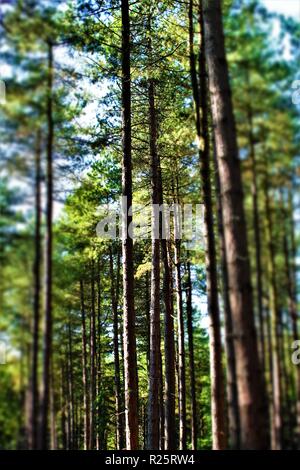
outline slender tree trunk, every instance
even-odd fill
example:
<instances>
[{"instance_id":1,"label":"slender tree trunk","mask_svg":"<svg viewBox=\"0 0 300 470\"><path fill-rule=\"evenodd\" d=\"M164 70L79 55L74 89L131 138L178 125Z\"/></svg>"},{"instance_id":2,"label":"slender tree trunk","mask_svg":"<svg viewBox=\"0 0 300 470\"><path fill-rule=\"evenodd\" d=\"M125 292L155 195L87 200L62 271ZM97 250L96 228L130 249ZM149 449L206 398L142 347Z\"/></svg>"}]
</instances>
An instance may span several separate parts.
<instances>
[{"instance_id":1,"label":"slender tree trunk","mask_svg":"<svg viewBox=\"0 0 300 470\"><path fill-rule=\"evenodd\" d=\"M258 340L263 379L265 375L265 365L266 361L265 356L264 329L263 306L263 288L262 277L261 254L261 248L260 225L259 219L258 198L257 178L256 159L253 129L253 119L251 106L249 103L248 112L249 136L250 153L252 184L252 189L251 187L252 195L253 217L254 240L255 248L255 272L256 284L257 304L259 328L259 342Z\"/></svg>"},{"instance_id":2,"label":"slender tree trunk","mask_svg":"<svg viewBox=\"0 0 300 470\"><path fill-rule=\"evenodd\" d=\"M205 41L212 109L216 150L219 166L225 243L228 269L228 277L231 307L234 331L240 416L241 422L241 448L246 449L260 449L268 447L268 440L266 432L266 418L264 406L264 394L263 383L259 363L256 334L255 330L246 227L243 204L243 195L240 166L227 63L226 59L220 0L211 1L204 0L204 15Z\"/></svg>"},{"instance_id":3,"label":"slender tree trunk","mask_svg":"<svg viewBox=\"0 0 300 470\"><path fill-rule=\"evenodd\" d=\"M68 328L68 351L67 355L68 367L68 401L70 421L70 449L74 449L74 388L73 365L73 348L72 335L71 324L69 321Z\"/></svg>"},{"instance_id":4,"label":"slender tree trunk","mask_svg":"<svg viewBox=\"0 0 300 470\"><path fill-rule=\"evenodd\" d=\"M54 387L53 366L52 368L51 366L51 373L50 394L50 419L51 439L51 450L56 450L58 447L57 439L56 422L55 398L54 389Z\"/></svg>"},{"instance_id":5,"label":"slender tree trunk","mask_svg":"<svg viewBox=\"0 0 300 470\"><path fill-rule=\"evenodd\" d=\"M276 276L275 257L275 248L273 240L273 229L268 182L268 176L266 173L265 186L265 202L268 255L270 292L271 328L272 334L271 338L272 344L272 403L271 426L271 445L273 450L281 450L282 446L282 398L281 375L282 374L280 356L280 324Z\"/></svg>"},{"instance_id":6,"label":"slender tree trunk","mask_svg":"<svg viewBox=\"0 0 300 470\"><path fill-rule=\"evenodd\" d=\"M204 223L206 247L205 261L207 277L207 291L208 311L210 319L209 335L210 339L211 390L212 429L213 449L224 449L226 446L226 426L224 392L224 382L222 364L222 352L220 318L218 296L215 241L214 233L213 212L210 175L209 135L208 124L206 66L204 44L203 17L201 7L199 17L200 37L199 66L200 78L199 76L200 95L196 70L195 57L193 45L194 41L193 26L193 1L190 0L189 17L190 61L190 67L195 107L196 128L199 145L199 151L200 169L204 206ZM200 109L202 112L202 119L200 119Z\"/></svg>"},{"instance_id":7,"label":"slender tree trunk","mask_svg":"<svg viewBox=\"0 0 300 470\"><path fill-rule=\"evenodd\" d=\"M42 384L41 407L40 449L47 449L49 445L48 438L49 391L50 375L50 365L52 350L52 229L53 207L53 142L54 134L53 111L52 93L53 85L53 46L49 41L48 48L48 71L47 94L47 116L48 136L47 141L46 182L47 186L46 203L46 223L45 246L45 306L44 327L43 350L43 367Z\"/></svg>"},{"instance_id":8,"label":"slender tree trunk","mask_svg":"<svg viewBox=\"0 0 300 470\"><path fill-rule=\"evenodd\" d=\"M164 319L164 348L165 370L165 384L164 395L165 399L164 420L164 444L165 450L176 450L175 415L175 350L174 327L173 296L172 298L172 277L169 262L167 241L164 235L165 229L165 219L162 215L161 222L161 228L162 232L161 243L161 257L164 269L163 280ZM162 177L160 164L159 160L159 203L163 211L163 200Z\"/></svg>"},{"instance_id":9,"label":"slender tree trunk","mask_svg":"<svg viewBox=\"0 0 300 470\"><path fill-rule=\"evenodd\" d=\"M197 450L197 437L198 433L197 426L197 412L196 393L195 374L194 351L193 326L193 319L192 296L191 267L190 261L187 261L187 279L186 300L187 322L188 343L189 349L189 358L190 380L191 409L191 438L192 450Z\"/></svg>"},{"instance_id":10,"label":"slender tree trunk","mask_svg":"<svg viewBox=\"0 0 300 470\"><path fill-rule=\"evenodd\" d=\"M38 130L36 140L35 169L35 238L34 242L35 254L33 270L34 276L34 290L33 313L33 333L32 356L32 365L30 385L31 386L30 397L30 421L29 444L30 449L37 449L37 431L39 408L38 375L38 363L39 341L40 300L41 290L41 274L40 270L41 256L41 160L41 135L40 130Z\"/></svg>"},{"instance_id":11,"label":"slender tree trunk","mask_svg":"<svg viewBox=\"0 0 300 470\"><path fill-rule=\"evenodd\" d=\"M84 446L84 450L88 450L90 442L90 423L89 400L88 378L87 375L87 350L86 327L86 316L85 312L84 291L84 287L82 279L80 282L80 293L81 311L82 333L82 371L83 393L83 414Z\"/></svg>"},{"instance_id":12,"label":"slender tree trunk","mask_svg":"<svg viewBox=\"0 0 300 470\"><path fill-rule=\"evenodd\" d=\"M95 282L94 261L92 261L91 278L91 303L90 326L90 443L89 448L94 450L95 446L95 413L96 405L95 401L96 395L96 326L95 303Z\"/></svg>"},{"instance_id":13,"label":"slender tree trunk","mask_svg":"<svg viewBox=\"0 0 300 470\"><path fill-rule=\"evenodd\" d=\"M222 280L224 309L225 337L225 343L227 363L227 398L228 418L229 424L228 428L229 436L229 446L233 449L240 449L240 422L238 400L236 365L236 361L234 348L233 331L232 316L229 298L229 291L225 244L222 212L220 190L220 186L218 164L215 151L214 150L215 182L217 196L218 216L218 228L220 243Z\"/></svg>"},{"instance_id":14,"label":"slender tree trunk","mask_svg":"<svg viewBox=\"0 0 300 470\"><path fill-rule=\"evenodd\" d=\"M102 357L101 340L102 336L101 315L101 285L100 262L100 258L98 258L97 265L97 311L96 346L96 375L95 382L96 380L95 389L95 395L97 398L102 387ZM96 431L96 449L100 451L101 445L101 441L99 425L98 424ZM101 410L99 404L97 404L95 412L96 412L98 417L98 421L100 422L101 416Z\"/></svg>"},{"instance_id":15,"label":"slender tree trunk","mask_svg":"<svg viewBox=\"0 0 300 470\"><path fill-rule=\"evenodd\" d=\"M160 385L161 381L160 370L160 270L160 250L159 227L159 215L158 211L159 199L159 163L157 151L157 128L155 102L155 90L154 79L150 77L148 83L149 126L151 165L151 191L152 213L151 242L152 250L151 273L150 317L150 374L149 387L148 410L148 438L147 449L159 450L160 422ZM151 58L151 49L150 51L150 60Z\"/></svg>"},{"instance_id":16,"label":"slender tree trunk","mask_svg":"<svg viewBox=\"0 0 300 470\"><path fill-rule=\"evenodd\" d=\"M121 389L120 374L119 349L119 345L118 332L119 328L118 321L118 316L117 299L115 293L115 284L114 286L115 279L113 265L113 260L112 249L110 245L109 249L110 265L111 291L111 296L113 316L113 336L114 358L114 363L115 373L114 377L115 391L115 405L117 429L117 448L121 451L124 447L124 431L122 423Z\"/></svg>"},{"instance_id":17,"label":"slender tree trunk","mask_svg":"<svg viewBox=\"0 0 300 470\"><path fill-rule=\"evenodd\" d=\"M180 252L180 240L175 240L175 278L176 294L177 316L178 340L178 384L179 414L179 446L180 450L186 450L186 396L185 355L184 332L183 304L182 299L181 269Z\"/></svg>"},{"instance_id":18,"label":"slender tree trunk","mask_svg":"<svg viewBox=\"0 0 300 470\"><path fill-rule=\"evenodd\" d=\"M124 324L124 358L125 380L125 402L126 424L126 446L127 450L134 450L139 447L138 410L138 384L135 327L134 290L133 240L128 234L128 228L132 221L132 217L127 210L123 215L123 227L122 244L123 266L123 290L124 302L123 306ZM130 63L130 48L131 50L129 6L128 0L122 0L121 5L122 27L122 148L123 152L122 171L122 195L126 200L128 210L132 205L132 175L131 112L131 86Z\"/></svg>"}]
</instances>

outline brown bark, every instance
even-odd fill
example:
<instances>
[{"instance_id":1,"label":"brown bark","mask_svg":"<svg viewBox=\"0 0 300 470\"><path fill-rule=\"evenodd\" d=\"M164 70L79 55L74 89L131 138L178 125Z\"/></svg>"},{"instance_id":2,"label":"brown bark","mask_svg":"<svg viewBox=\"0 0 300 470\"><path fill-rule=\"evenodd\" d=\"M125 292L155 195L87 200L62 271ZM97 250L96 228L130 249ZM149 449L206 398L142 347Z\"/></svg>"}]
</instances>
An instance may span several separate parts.
<instances>
[{"instance_id":1,"label":"brown bark","mask_svg":"<svg viewBox=\"0 0 300 470\"><path fill-rule=\"evenodd\" d=\"M115 282L115 278L113 264L113 258L112 249L110 245L109 249L110 267L111 289L111 297L113 316L113 337L114 359L114 369L115 401L116 422L117 434L117 449L121 451L124 447L124 432L122 420L122 406L121 391L120 372L119 349L119 337L118 333L119 329L118 316L118 308L114 282Z\"/></svg>"},{"instance_id":2,"label":"brown bark","mask_svg":"<svg viewBox=\"0 0 300 470\"><path fill-rule=\"evenodd\" d=\"M147 448L150 449L158 450L160 446L159 440L160 432L160 402L159 404L161 378L160 373L160 242L156 227L159 227L159 215L158 211L159 197L159 180L159 161L157 151L157 128L155 102L155 87L153 78L149 77L148 85L149 132L150 140L151 172L151 191L152 213L151 250L152 248L151 275L150 314L150 360L149 362L150 372L148 406L148 437ZM151 54L151 43L150 45L150 56Z\"/></svg>"},{"instance_id":3,"label":"brown bark","mask_svg":"<svg viewBox=\"0 0 300 470\"><path fill-rule=\"evenodd\" d=\"M138 426L138 383L136 349L135 322L134 295L134 276L133 253L133 240L128 234L128 228L132 221L132 216L126 211L123 215L122 253L123 257L123 287L124 345L125 392L126 441L126 446L127 450L133 450L137 449L139 445ZM131 83L130 60L130 26L129 7L128 0L122 0L121 5L122 27L122 148L123 152L122 171L122 196L126 198L127 204L127 208L131 208L132 204L132 155L131 132Z\"/></svg>"},{"instance_id":4,"label":"brown bark","mask_svg":"<svg viewBox=\"0 0 300 470\"><path fill-rule=\"evenodd\" d=\"M219 167L224 230L230 298L234 332L240 417L241 421L241 448L246 449L262 449L268 446L266 431L266 419L264 405L264 395L263 384L260 370L254 319L246 227L243 204L243 195L240 166L227 63L226 59L220 0L211 1L203 0L205 42L211 100L212 112L216 150Z\"/></svg>"},{"instance_id":5,"label":"brown bark","mask_svg":"<svg viewBox=\"0 0 300 470\"><path fill-rule=\"evenodd\" d=\"M272 450L281 450L282 446L282 393L281 378L280 343L280 316L278 302L278 297L276 277L275 256L276 256L273 238L273 227L269 192L268 177L266 173L265 180L265 201L266 223L268 254L268 265L270 289L271 332L272 352L272 397L271 420L271 444Z\"/></svg>"},{"instance_id":6,"label":"brown bark","mask_svg":"<svg viewBox=\"0 0 300 470\"><path fill-rule=\"evenodd\" d=\"M84 446L84 450L88 450L90 442L90 423L89 400L88 375L87 372L87 349L86 326L86 318L84 296L84 285L82 279L80 282L80 293L81 313L82 335L82 372L83 394L83 416Z\"/></svg>"},{"instance_id":7,"label":"brown bark","mask_svg":"<svg viewBox=\"0 0 300 470\"><path fill-rule=\"evenodd\" d=\"M36 139L35 166L35 228L34 249L35 249L33 270L34 278L33 320L33 333L32 356L32 364L30 384L30 415L29 438L29 449L37 449L37 433L39 406L38 377L38 363L39 341L40 302L41 288L41 274L40 270L41 256L41 160L41 133L38 129Z\"/></svg>"},{"instance_id":8,"label":"brown bark","mask_svg":"<svg viewBox=\"0 0 300 470\"><path fill-rule=\"evenodd\" d=\"M47 188L46 201L46 223L45 246L45 302L44 323L43 346L43 362L42 383L41 406L40 447L42 449L47 449L49 445L48 438L49 391L50 375L50 363L52 351L52 237L53 199L53 145L54 133L52 92L53 84L53 47L50 41L48 47L48 66L47 89L47 124L48 130L46 159L46 184Z\"/></svg>"},{"instance_id":9,"label":"brown bark","mask_svg":"<svg viewBox=\"0 0 300 470\"><path fill-rule=\"evenodd\" d=\"M212 435L213 443L213 449L224 449L226 446L226 426L224 392L224 382L222 364L222 352L220 318L218 298L218 292L215 243L210 169L209 139L208 120L207 97L206 66L204 43L204 38L203 17L201 7L199 14L200 39L199 64L199 86L197 76L194 50L193 46L194 42L193 27L193 2L190 0L189 17L190 61L190 68L195 108L196 129L199 145L199 152L200 170L204 208L205 258L207 290L208 312L210 319L209 333L210 345L211 387ZM200 110L203 113L200 119Z\"/></svg>"},{"instance_id":10,"label":"brown bark","mask_svg":"<svg viewBox=\"0 0 300 470\"><path fill-rule=\"evenodd\" d=\"M227 366L226 372L227 392L228 426L229 447L233 449L240 449L240 422L238 402L237 377L236 370L236 361L234 347L233 332L232 315L229 298L229 290L226 257L223 222L221 202L220 191L220 185L218 168L218 164L215 151L214 152L215 180L215 184L217 196L218 224L218 228L220 243L221 269L222 275L222 284L224 308L225 343Z\"/></svg>"},{"instance_id":11,"label":"brown bark","mask_svg":"<svg viewBox=\"0 0 300 470\"><path fill-rule=\"evenodd\" d=\"M185 355L184 332L183 304L182 299L181 265L180 256L180 240L175 240L175 246L174 250L175 258L175 275L176 297L177 319L178 349L178 396L179 418L179 446L180 450L186 450L186 382Z\"/></svg>"},{"instance_id":12,"label":"brown bark","mask_svg":"<svg viewBox=\"0 0 300 470\"><path fill-rule=\"evenodd\" d=\"M96 407L96 343L96 327L95 304L95 282L94 261L92 261L91 274L91 301L90 324L90 440L89 449L95 449L96 439L95 413Z\"/></svg>"},{"instance_id":13,"label":"brown bark","mask_svg":"<svg viewBox=\"0 0 300 470\"><path fill-rule=\"evenodd\" d=\"M191 408L191 438L192 450L197 450L197 438L198 434L197 423L197 414L196 391L195 374L194 351L193 326L193 319L192 296L192 292L191 271L190 261L187 262L187 275L186 298L187 326L189 355L190 384Z\"/></svg>"}]
</instances>

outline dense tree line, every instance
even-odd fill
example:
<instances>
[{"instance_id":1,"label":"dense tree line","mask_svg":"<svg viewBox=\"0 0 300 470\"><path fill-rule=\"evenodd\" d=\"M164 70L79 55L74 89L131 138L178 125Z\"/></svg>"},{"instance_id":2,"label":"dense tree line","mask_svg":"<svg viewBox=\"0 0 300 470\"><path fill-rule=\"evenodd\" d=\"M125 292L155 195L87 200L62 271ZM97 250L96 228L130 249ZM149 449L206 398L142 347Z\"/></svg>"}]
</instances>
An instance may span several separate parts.
<instances>
[{"instance_id":1,"label":"dense tree line","mask_svg":"<svg viewBox=\"0 0 300 470\"><path fill-rule=\"evenodd\" d=\"M258 0L165 0L161 1L97 0L50 1L14 0L2 4L0 22L2 60L7 99L0 107L1 195L1 297L0 340L5 344L7 360L0 374L0 447L10 449L232 449L292 449L300 446L300 369L292 358L299 337L297 259L299 240L297 231L299 152L299 110L291 97L298 70L300 31L297 21L269 13ZM192 245L180 236L178 206L203 204L202 238ZM123 227L112 237L97 236L97 223L117 208L121 195L129 207L139 207L133 213L121 207ZM131 238L128 230L134 223L141 227L148 211L152 221L146 237ZM166 207L174 207L169 226L165 215Z\"/></svg>"}]
</instances>

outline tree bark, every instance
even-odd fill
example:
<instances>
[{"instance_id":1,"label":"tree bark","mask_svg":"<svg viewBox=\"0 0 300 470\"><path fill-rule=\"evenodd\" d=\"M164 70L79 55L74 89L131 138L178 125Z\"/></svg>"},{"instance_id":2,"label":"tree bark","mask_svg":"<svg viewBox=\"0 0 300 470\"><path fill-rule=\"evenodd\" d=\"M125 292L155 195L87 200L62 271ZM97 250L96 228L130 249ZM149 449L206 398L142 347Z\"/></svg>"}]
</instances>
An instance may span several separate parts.
<instances>
[{"instance_id":1,"label":"tree bark","mask_svg":"<svg viewBox=\"0 0 300 470\"><path fill-rule=\"evenodd\" d=\"M241 428L241 448L246 449L261 449L269 447L266 431L266 419L264 407L264 394L263 385L259 363L254 317L246 227L243 204L243 194L234 118L225 49L220 0L211 1L204 0L204 24L206 55L207 59L210 91L216 150L219 165L224 232L228 271L229 290L234 332Z\"/></svg>"},{"instance_id":2,"label":"tree bark","mask_svg":"<svg viewBox=\"0 0 300 470\"><path fill-rule=\"evenodd\" d=\"M89 399L88 376L87 369L87 349L86 326L86 318L84 296L84 285L82 280L80 280L80 294L81 312L82 334L82 372L83 394L83 412L84 450L88 450L90 442L90 422Z\"/></svg>"},{"instance_id":3,"label":"tree bark","mask_svg":"<svg viewBox=\"0 0 300 470\"><path fill-rule=\"evenodd\" d=\"M212 434L213 444L213 449L224 449L226 446L226 426L224 392L224 382L222 364L222 352L220 318L218 298L218 293L215 244L210 169L208 117L207 100L206 63L205 56L203 19L202 8L199 9L200 43L199 60L199 86L197 76L194 49L193 18L193 1L190 0L189 19L190 61L190 68L194 102L195 106L195 118L199 149L200 170L204 208L205 254L208 312L210 321L209 331L210 345L211 387ZM199 113L202 112L202 120Z\"/></svg>"},{"instance_id":4,"label":"tree bark","mask_svg":"<svg viewBox=\"0 0 300 470\"><path fill-rule=\"evenodd\" d=\"M195 373L194 352L193 323L192 293L191 271L191 267L189 259L187 262L187 277L186 300L187 324L189 355L190 382L191 408L191 438L192 450L197 450L197 438L198 434L197 423L197 413L196 392Z\"/></svg>"},{"instance_id":5,"label":"tree bark","mask_svg":"<svg viewBox=\"0 0 300 470\"><path fill-rule=\"evenodd\" d=\"M40 270L41 256L41 133L38 129L36 139L35 166L35 232L34 245L35 253L33 270L34 278L33 320L33 333L32 356L32 365L30 385L31 386L30 395L30 421L29 444L30 449L37 449L37 432L39 408L38 375L39 332L40 310L41 280L41 274Z\"/></svg>"},{"instance_id":6,"label":"tree bark","mask_svg":"<svg viewBox=\"0 0 300 470\"><path fill-rule=\"evenodd\" d=\"M224 310L225 342L227 365L226 371L227 387L228 429L229 447L233 449L240 449L240 422L238 400L236 365L236 361L234 347L233 332L232 315L229 298L229 290L226 257L223 222L220 189L220 182L219 177L218 164L215 151L214 150L215 183L217 198L218 224L218 228L220 243L220 247L221 265L223 294Z\"/></svg>"},{"instance_id":7,"label":"tree bark","mask_svg":"<svg viewBox=\"0 0 300 470\"><path fill-rule=\"evenodd\" d=\"M96 442L95 439L96 435L95 430L95 420L96 398L96 326L95 303L95 279L94 264L94 260L92 260L91 273L91 302L90 325L90 441L89 448L93 450L95 447Z\"/></svg>"},{"instance_id":8,"label":"tree bark","mask_svg":"<svg viewBox=\"0 0 300 470\"><path fill-rule=\"evenodd\" d=\"M139 445L138 426L138 387L135 328L134 289L133 241L128 234L128 228L132 221L132 216L126 211L122 218L123 225L122 244L123 266L123 293L124 301L123 305L124 325L124 358L125 380L126 446L127 450L133 450L137 449ZM131 48L129 6L128 0L122 0L121 5L122 27L122 148L123 152L122 171L122 197L126 198L127 208L131 208L132 204L132 155L131 132L131 91L130 50Z\"/></svg>"},{"instance_id":9,"label":"tree bark","mask_svg":"<svg viewBox=\"0 0 300 470\"><path fill-rule=\"evenodd\" d=\"M41 404L40 449L47 449L49 445L48 438L49 393L50 381L50 365L52 350L52 237L53 201L53 145L54 133L53 110L53 101L52 97L53 89L53 47L50 41L48 47L48 66L47 89L47 124L48 128L47 149L46 174L47 193L46 196L46 223L45 246L45 302L44 325L43 352L43 366Z\"/></svg>"},{"instance_id":10,"label":"tree bark","mask_svg":"<svg viewBox=\"0 0 300 470\"><path fill-rule=\"evenodd\" d=\"M183 304L182 299L181 269L180 252L180 240L175 240L175 276L176 296L178 340L178 384L179 418L179 446L180 450L186 450L186 382L185 355L184 332Z\"/></svg>"},{"instance_id":11,"label":"tree bark","mask_svg":"<svg viewBox=\"0 0 300 470\"><path fill-rule=\"evenodd\" d=\"M147 448L151 450L158 450L160 446L160 386L161 382L160 365L160 342L161 338L160 327L160 254L159 219L158 207L159 203L159 161L157 149L157 124L155 104L155 87L154 80L151 76L151 69L149 72L150 76L148 80L148 103L149 125L150 152L151 162L151 195L152 211L151 234L151 282L150 305L150 352L149 363L150 373L148 403L148 431ZM152 61L152 46L150 37L149 42L149 60ZM151 27L149 27L149 34L151 34Z\"/></svg>"},{"instance_id":12,"label":"tree bark","mask_svg":"<svg viewBox=\"0 0 300 470\"><path fill-rule=\"evenodd\" d=\"M276 256L274 243L273 240L273 228L270 202L268 176L266 171L265 182L265 201L266 223L268 254L268 265L270 289L271 330L272 354L272 397L271 430L271 444L272 450L281 450L282 446L282 396L281 375L282 373L280 357L280 316L278 302L278 297L276 277L275 256Z\"/></svg>"},{"instance_id":13,"label":"tree bark","mask_svg":"<svg viewBox=\"0 0 300 470\"><path fill-rule=\"evenodd\" d=\"M113 264L113 258L112 249L110 245L109 249L110 267L111 289L111 297L113 316L113 336L114 358L114 363L115 373L114 377L115 393L115 407L116 417L117 439L117 446L118 450L122 450L124 447L124 432L122 420L122 408L121 391L120 372L119 349L119 337L118 333L119 329L118 318L118 310L116 293L114 284L115 280Z\"/></svg>"}]
</instances>

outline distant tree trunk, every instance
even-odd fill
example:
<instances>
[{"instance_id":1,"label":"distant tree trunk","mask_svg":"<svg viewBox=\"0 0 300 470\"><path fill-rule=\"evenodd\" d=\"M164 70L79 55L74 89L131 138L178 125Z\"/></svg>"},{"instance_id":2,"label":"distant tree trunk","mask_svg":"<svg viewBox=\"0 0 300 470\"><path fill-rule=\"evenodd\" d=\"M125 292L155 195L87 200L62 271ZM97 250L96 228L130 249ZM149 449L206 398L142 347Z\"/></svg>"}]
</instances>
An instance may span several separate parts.
<instances>
[{"instance_id":1,"label":"distant tree trunk","mask_svg":"<svg viewBox=\"0 0 300 470\"><path fill-rule=\"evenodd\" d=\"M190 0L189 17L190 59L190 69L195 107L196 128L199 145L199 151L200 171L204 205L204 223L206 247L205 261L207 277L207 291L208 311L210 319L209 335L210 339L211 390L212 429L213 449L224 449L226 446L226 427L224 393L224 384L222 362L222 352L220 319L218 297L215 240L214 233L213 212L210 175L210 167L208 117L207 100L206 65L204 43L203 18L201 7L199 17L200 37L199 66L199 75L200 94L199 91L198 80L196 70L195 57L193 45L194 44L193 23L193 1ZM200 117L200 112L202 112L202 120Z\"/></svg>"},{"instance_id":2,"label":"distant tree trunk","mask_svg":"<svg viewBox=\"0 0 300 470\"><path fill-rule=\"evenodd\" d=\"M62 360L61 366L61 370L60 391L60 396L61 418L61 423L62 445L62 449L67 449L67 444L68 440L67 435L67 425L66 408L65 399L66 395L65 390L65 366L63 361Z\"/></svg>"},{"instance_id":3,"label":"distant tree trunk","mask_svg":"<svg viewBox=\"0 0 300 470\"><path fill-rule=\"evenodd\" d=\"M150 373L149 386L148 409L148 436L147 449L159 450L160 445L159 439L160 435L160 385L161 381L160 370L160 270L160 250L159 227L159 215L158 211L159 197L159 161L157 151L157 127L155 103L155 90L154 79L150 77L148 83L149 134L150 140L151 172L151 192L152 214L151 239L152 252L151 269L151 286L150 309ZM150 42L150 59L152 54Z\"/></svg>"},{"instance_id":4,"label":"distant tree trunk","mask_svg":"<svg viewBox=\"0 0 300 470\"><path fill-rule=\"evenodd\" d=\"M220 242L221 264L224 310L225 336L225 342L227 365L227 398L228 418L229 424L228 428L229 438L229 446L233 449L240 449L240 422L238 400L236 365L234 346L232 316L229 298L229 291L225 244L220 189L220 182L219 177L218 164L215 151L214 150L215 183L217 198L218 224L218 229Z\"/></svg>"},{"instance_id":5,"label":"distant tree trunk","mask_svg":"<svg viewBox=\"0 0 300 470\"><path fill-rule=\"evenodd\" d=\"M113 316L113 336L114 358L114 363L115 373L114 377L115 391L115 404L117 436L117 447L120 451L124 448L124 432L122 420L122 409L121 390L120 373L119 350L119 343L118 332L119 328L118 321L118 313L117 298L115 292L115 280L113 264L113 258L112 249L110 245L109 249L110 267L111 289L111 297Z\"/></svg>"},{"instance_id":6,"label":"distant tree trunk","mask_svg":"<svg viewBox=\"0 0 300 470\"><path fill-rule=\"evenodd\" d=\"M69 448L74 450L74 389L73 366L73 351L71 323L69 321L68 328L68 347L67 356L68 372L67 376L68 384L68 405L69 409L70 427L70 438L69 440L70 444Z\"/></svg>"},{"instance_id":7,"label":"distant tree trunk","mask_svg":"<svg viewBox=\"0 0 300 470\"><path fill-rule=\"evenodd\" d=\"M126 446L127 450L134 450L139 447L138 410L138 387L135 324L134 292L133 240L128 234L128 228L132 221L132 217L127 210L123 215L123 228L122 243L123 265L123 291L124 301L123 305L124 327L124 358L125 380L125 402L126 424ZM126 200L128 210L132 205L132 175L131 120L131 85L130 62L130 28L129 5L128 0L122 0L121 5L122 27L122 148L123 152L122 171L122 195Z\"/></svg>"},{"instance_id":8,"label":"distant tree trunk","mask_svg":"<svg viewBox=\"0 0 300 470\"><path fill-rule=\"evenodd\" d=\"M281 450L282 446L282 398L281 375L282 374L280 356L280 317L278 302L278 297L276 277L275 256L275 248L273 238L273 228L270 201L268 180L268 176L266 173L265 182L265 203L266 223L267 239L269 272L270 294L271 326L272 337L271 335L272 347L272 403L271 426L271 444L272 450Z\"/></svg>"},{"instance_id":9,"label":"distant tree trunk","mask_svg":"<svg viewBox=\"0 0 300 470\"><path fill-rule=\"evenodd\" d=\"M92 259L91 278L91 303L90 326L90 443L89 448L94 450L95 446L95 410L96 402L95 404L96 392L96 326L95 303L95 281L94 262Z\"/></svg>"},{"instance_id":10,"label":"distant tree trunk","mask_svg":"<svg viewBox=\"0 0 300 470\"><path fill-rule=\"evenodd\" d=\"M255 268L256 287L259 328L259 347L263 377L265 373L265 354L264 331L263 306L263 290L262 277L261 254L261 245L260 228L258 204L257 172L256 167L256 160L254 139L253 130L253 118L251 105L249 105L248 112L249 135L250 155L252 179L252 188L253 222L255 253Z\"/></svg>"},{"instance_id":11,"label":"distant tree trunk","mask_svg":"<svg viewBox=\"0 0 300 470\"><path fill-rule=\"evenodd\" d=\"M197 450L197 437L198 433L197 426L197 412L196 393L195 374L194 351L193 328L193 318L192 297L192 293L191 270L190 262L188 259L187 264L187 277L186 300L187 326L189 353L190 384L191 404L191 438L192 450Z\"/></svg>"},{"instance_id":12,"label":"distant tree trunk","mask_svg":"<svg viewBox=\"0 0 300 470\"><path fill-rule=\"evenodd\" d=\"M102 387L101 381L102 377L102 358L101 339L102 335L101 316L101 283L100 260L99 256L97 263L97 317L96 340L96 368L95 372L96 376L95 381L96 381L95 388L95 396L98 397ZM96 449L100 451L101 445L101 440L99 424L96 429ZM96 406L96 412L98 417L98 421L100 422L101 416L101 409L98 403Z\"/></svg>"},{"instance_id":13,"label":"distant tree trunk","mask_svg":"<svg viewBox=\"0 0 300 470\"><path fill-rule=\"evenodd\" d=\"M186 379L185 375L186 371L185 366L185 355L184 332L183 304L182 297L181 271L180 250L180 240L175 240L175 277L176 295L177 317L178 341L178 389L179 411L179 446L180 450L186 450Z\"/></svg>"},{"instance_id":14,"label":"distant tree trunk","mask_svg":"<svg viewBox=\"0 0 300 470\"><path fill-rule=\"evenodd\" d=\"M32 364L30 386L31 387L30 394L30 415L29 438L29 449L37 449L37 431L39 408L38 374L39 332L40 308L41 282L41 274L40 270L41 256L41 133L38 129L36 139L35 166L35 230L34 249L35 249L33 270L34 276L34 288L33 311L33 333L32 356Z\"/></svg>"},{"instance_id":15,"label":"distant tree trunk","mask_svg":"<svg viewBox=\"0 0 300 470\"><path fill-rule=\"evenodd\" d=\"M234 119L225 49L220 0L211 1L204 0L204 23L205 41L212 109L216 150L219 166L223 217L231 311L233 322L235 345L240 417L241 421L241 448L246 449L260 449L268 447L268 440L266 432L266 415L264 405L264 391L259 362L254 319L246 227L243 204L243 193Z\"/></svg>"},{"instance_id":16,"label":"distant tree trunk","mask_svg":"<svg viewBox=\"0 0 300 470\"><path fill-rule=\"evenodd\" d=\"M46 222L45 245L45 307L44 326L43 349L43 362L42 383L41 408L40 449L47 449L49 445L48 438L49 391L50 375L50 365L52 350L52 229L53 207L53 144L54 134L52 88L53 90L53 46L49 41L48 48L48 70L47 93L47 124L48 128L47 149L46 174L46 183L47 187L46 200Z\"/></svg>"},{"instance_id":17,"label":"distant tree trunk","mask_svg":"<svg viewBox=\"0 0 300 470\"><path fill-rule=\"evenodd\" d=\"M83 282L84 281L80 280L80 295L81 311L82 333L82 371L83 393L83 416L84 446L84 450L88 450L90 442L90 421L89 400L89 396L87 366L87 349L86 326L86 316L85 312L84 291L84 287Z\"/></svg>"},{"instance_id":18,"label":"distant tree trunk","mask_svg":"<svg viewBox=\"0 0 300 470\"><path fill-rule=\"evenodd\" d=\"M51 439L51 446L50 448L55 451L58 447L57 439L56 422L55 398L54 389L53 367L51 367L51 373L50 394L50 414L51 420L50 418Z\"/></svg>"},{"instance_id":19,"label":"distant tree trunk","mask_svg":"<svg viewBox=\"0 0 300 470\"><path fill-rule=\"evenodd\" d=\"M163 281L164 316L164 343L165 375L165 388L164 393L165 399L164 420L165 424L164 433L164 444L165 450L176 450L175 413L175 350L174 327L174 318L172 292L172 279L168 256L168 251L166 238L164 238L164 217L161 218L162 223L161 256L164 270ZM159 204L163 206L162 173L161 175L160 161L159 163Z\"/></svg>"}]
</instances>

